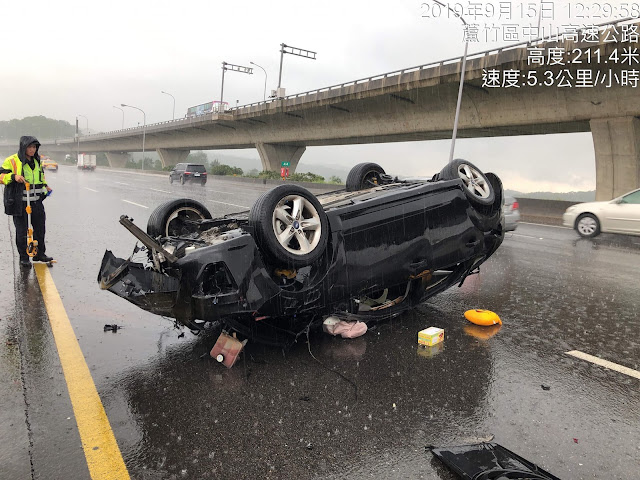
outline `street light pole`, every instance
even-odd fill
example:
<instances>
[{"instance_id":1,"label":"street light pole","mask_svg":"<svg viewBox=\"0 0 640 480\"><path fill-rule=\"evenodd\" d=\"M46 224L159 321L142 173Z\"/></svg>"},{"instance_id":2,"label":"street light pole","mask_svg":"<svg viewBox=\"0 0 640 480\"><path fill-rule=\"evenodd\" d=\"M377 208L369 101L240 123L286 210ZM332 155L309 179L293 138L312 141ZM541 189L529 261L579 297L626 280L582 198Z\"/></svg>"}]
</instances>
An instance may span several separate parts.
<instances>
[{"instance_id":1,"label":"street light pole","mask_svg":"<svg viewBox=\"0 0 640 480\"><path fill-rule=\"evenodd\" d=\"M77 142L77 154L79 158L80 133L78 125L78 117L84 117L87 123L87 133L89 133L88 119L86 116L78 114L76 118L76 122Z\"/></svg>"},{"instance_id":2,"label":"street light pole","mask_svg":"<svg viewBox=\"0 0 640 480\"><path fill-rule=\"evenodd\" d=\"M468 41L465 35L465 47L462 62L460 83L459 87L456 110L454 121L454 124L452 136L452 140L450 152L449 163L453 162L455 143L459 118L463 88L464 78L466 67L466 61L468 45ZM460 14L457 12L447 4L446 5L437 0L431 0L439 5L448 9L457 17L462 21L465 27L467 24Z\"/></svg>"},{"instance_id":3,"label":"street light pole","mask_svg":"<svg viewBox=\"0 0 640 480\"><path fill-rule=\"evenodd\" d=\"M141 109L137 107L129 105L123 104L120 105L123 107L127 107L135 109L143 113L143 129L142 150L142 171L144 171L144 164L145 156L144 158L145 148L146 124L146 113Z\"/></svg>"},{"instance_id":4,"label":"street light pole","mask_svg":"<svg viewBox=\"0 0 640 480\"><path fill-rule=\"evenodd\" d=\"M79 136L78 116L76 116L76 131L77 149L77 156L76 161L78 160L79 156L80 134Z\"/></svg>"},{"instance_id":5,"label":"street light pole","mask_svg":"<svg viewBox=\"0 0 640 480\"><path fill-rule=\"evenodd\" d=\"M160 92L162 93L171 96L173 100L173 113L172 120L175 120L175 97L171 94L167 92L163 91Z\"/></svg>"},{"instance_id":6,"label":"street light pole","mask_svg":"<svg viewBox=\"0 0 640 480\"><path fill-rule=\"evenodd\" d=\"M251 61L250 60L250 64L254 65L262 69L265 75L264 90L263 100L266 101L266 95L267 77L267 73L265 69L261 66Z\"/></svg>"},{"instance_id":7,"label":"street light pole","mask_svg":"<svg viewBox=\"0 0 640 480\"><path fill-rule=\"evenodd\" d=\"M86 116L78 114L80 115L77 116L85 118L87 126L87 135L89 135L89 127L88 118Z\"/></svg>"},{"instance_id":8,"label":"street light pole","mask_svg":"<svg viewBox=\"0 0 640 480\"><path fill-rule=\"evenodd\" d=\"M119 110L122 112L122 130L124 130L124 110L122 108L115 106L112 107Z\"/></svg>"}]
</instances>

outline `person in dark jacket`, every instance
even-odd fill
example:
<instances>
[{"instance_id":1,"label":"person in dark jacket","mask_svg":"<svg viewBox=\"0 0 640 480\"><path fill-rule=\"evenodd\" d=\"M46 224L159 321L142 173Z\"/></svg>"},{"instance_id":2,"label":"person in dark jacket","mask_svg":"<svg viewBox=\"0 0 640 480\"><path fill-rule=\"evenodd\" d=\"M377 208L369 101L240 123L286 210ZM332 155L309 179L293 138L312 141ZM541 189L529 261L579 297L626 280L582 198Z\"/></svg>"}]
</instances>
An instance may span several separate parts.
<instances>
[{"instance_id":1,"label":"person in dark jacket","mask_svg":"<svg viewBox=\"0 0 640 480\"><path fill-rule=\"evenodd\" d=\"M46 218L43 200L51 190L45 179L38 152L40 144L34 136L21 136L20 141L19 152L5 159L0 170L0 182L4 184L7 190L12 183L20 184L18 190L12 185L11 192L22 192L21 201L15 202L21 198L5 194L5 212L12 215L16 231L16 244L20 257L20 265L26 268L31 268L30 258L27 253L27 240L28 218L26 211L27 192L25 188L25 182L30 184L31 223L33 227L34 238L37 242L37 254L33 261L48 262L54 259L46 255L45 234L45 226Z\"/></svg>"}]
</instances>

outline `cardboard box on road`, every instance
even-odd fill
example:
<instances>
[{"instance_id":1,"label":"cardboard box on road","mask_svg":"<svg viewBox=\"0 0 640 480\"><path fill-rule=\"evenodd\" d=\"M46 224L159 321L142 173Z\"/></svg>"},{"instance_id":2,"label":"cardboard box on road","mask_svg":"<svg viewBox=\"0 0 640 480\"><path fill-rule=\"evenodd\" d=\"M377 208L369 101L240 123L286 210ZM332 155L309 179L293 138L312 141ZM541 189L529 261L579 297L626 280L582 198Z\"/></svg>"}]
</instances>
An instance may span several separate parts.
<instances>
[{"instance_id":1,"label":"cardboard box on road","mask_svg":"<svg viewBox=\"0 0 640 480\"><path fill-rule=\"evenodd\" d=\"M444 329L439 328L435 327L429 327L429 328L422 330L418 333L418 344L424 346L432 346L438 344L444 340Z\"/></svg>"}]
</instances>

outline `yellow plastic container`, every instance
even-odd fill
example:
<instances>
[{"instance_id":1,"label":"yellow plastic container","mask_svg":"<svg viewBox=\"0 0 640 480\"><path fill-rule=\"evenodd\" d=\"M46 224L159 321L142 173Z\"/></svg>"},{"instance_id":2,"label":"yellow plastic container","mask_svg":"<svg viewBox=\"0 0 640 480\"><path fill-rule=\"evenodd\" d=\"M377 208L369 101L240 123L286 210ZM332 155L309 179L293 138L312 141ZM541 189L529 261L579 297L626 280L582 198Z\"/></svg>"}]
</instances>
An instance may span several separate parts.
<instances>
[{"instance_id":1,"label":"yellow plastic container","mask_svg":"<svg viewBox=\"0 0 640 480\"><path fill-rule=\"evenodd\" d=\"M477 325L485 326L496 325L496 324L503 325L498 315L492 311L479 309L475 309L473 310L469 310L464 313L465 318L471 322Z\"/></svg>"}]
</instances>

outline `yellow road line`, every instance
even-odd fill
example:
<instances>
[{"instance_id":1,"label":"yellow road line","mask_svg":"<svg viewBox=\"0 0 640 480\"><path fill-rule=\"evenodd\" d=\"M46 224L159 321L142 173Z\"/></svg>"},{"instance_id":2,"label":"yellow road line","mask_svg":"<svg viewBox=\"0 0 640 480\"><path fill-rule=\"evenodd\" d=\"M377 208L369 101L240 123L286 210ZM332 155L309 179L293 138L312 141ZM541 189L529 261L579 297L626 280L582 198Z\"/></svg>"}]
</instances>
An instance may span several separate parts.
<instances>
[{"instance_id":1,"label":"yellow road line","mask_svg":"<svg viewBox=\"0 0 640 480\"><path fill-rule=\"evenodd\" d=\"M130 478L114 435L80 347L48 268L45 264L34 264L38 280L51 325L72 404L90 474L93 480L124 480Z\"/></svg>"},{"instance_id":2,"label":"yellow road line","mask_svg":"<svg viewBox=\"0 0 640 480\"><path fill-rule=\"evenodd\" d=\"M575 350L573 351L564 352L567 354L583 360L588 361L593 363L629 376L640 379L640 372L624 366L590 355L580 351Z\"/></svg>"}]
</instances>

